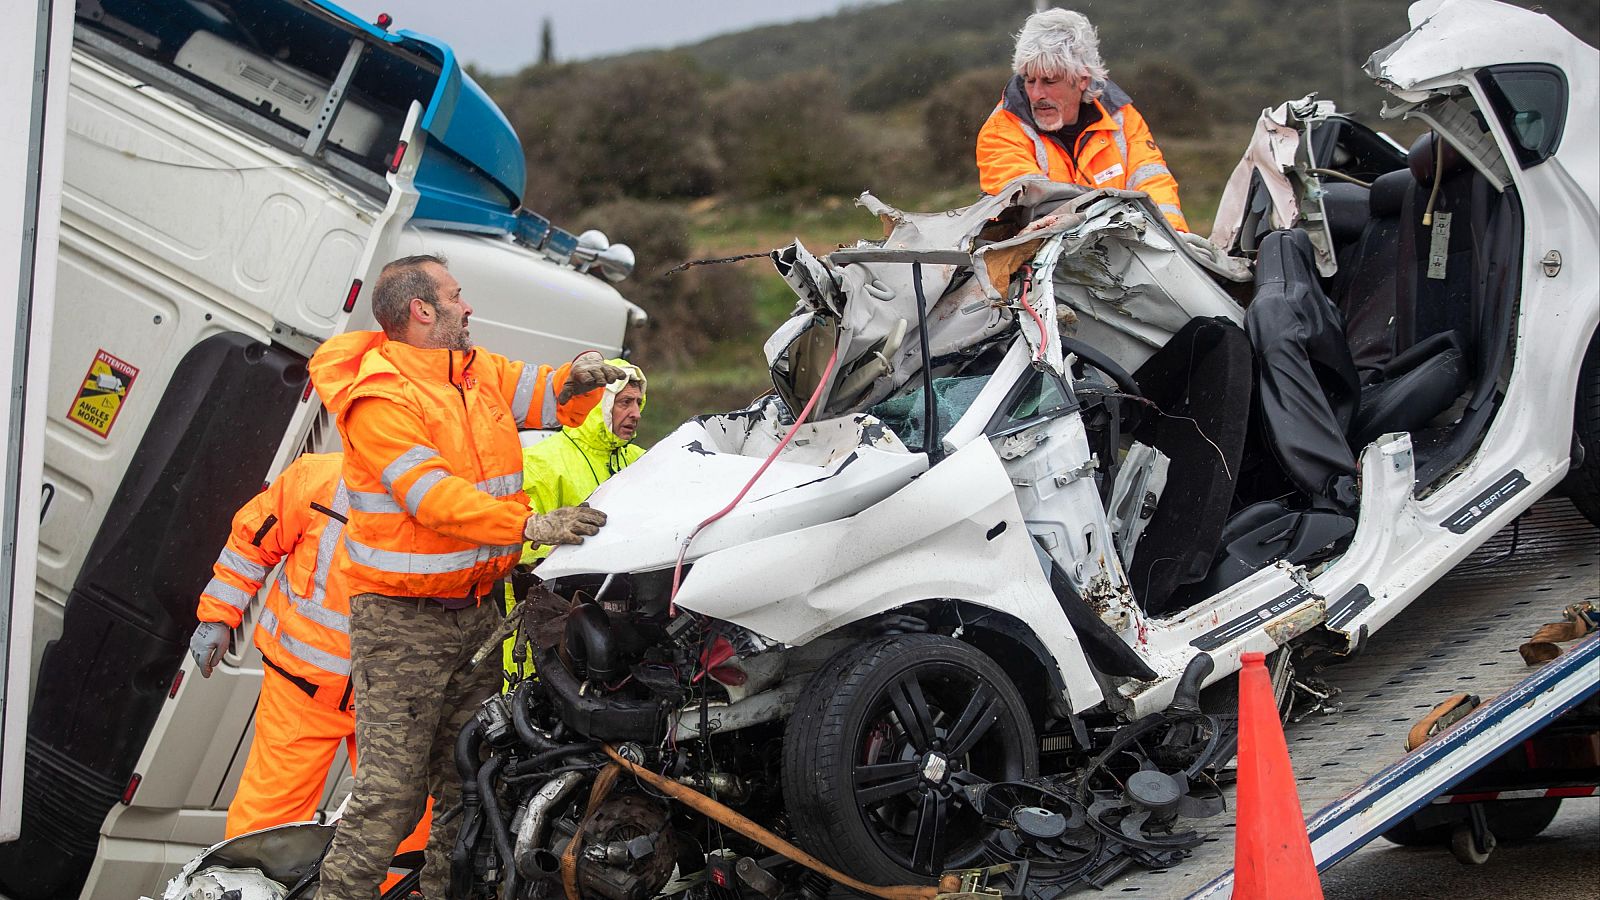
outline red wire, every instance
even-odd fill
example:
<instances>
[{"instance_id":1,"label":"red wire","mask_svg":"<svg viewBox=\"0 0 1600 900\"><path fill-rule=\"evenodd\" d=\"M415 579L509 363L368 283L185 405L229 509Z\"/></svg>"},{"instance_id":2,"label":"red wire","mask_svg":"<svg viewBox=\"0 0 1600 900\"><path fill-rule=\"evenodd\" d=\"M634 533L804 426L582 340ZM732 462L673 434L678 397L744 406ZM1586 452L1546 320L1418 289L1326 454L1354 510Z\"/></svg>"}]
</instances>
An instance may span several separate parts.
<instances>
[{"instance_id":1,"label":"red wire","mask_svg":"<svg viewBox=\"0 0 1600 900\"><path fill-rule=\"evenodd\" d=\"M730 503L697 525L683 542L675 565L669 603L669 614L675 615L675 599L680 587L682 567L692 540L705 528L733 510L792 439L809 415L827 382L836 363L838 350L836 346L819 380L819 384L787 433Z\"/></svg>"},{"instance_id":2,"label":"red wire","mask_svg":"<svg viewBox=\"0 0 1600 900\"><path fill-rule=\"evenodd\" d=\"M1048 335L1041 317L1027 302L1032 277L1030 273L1024 281L1020 300L1022 308L1033 318L1040 332L1040 345L1033 360L1038 361L1044 358L1044 354L1048 343Z\"/></svg>"}]
</instances>

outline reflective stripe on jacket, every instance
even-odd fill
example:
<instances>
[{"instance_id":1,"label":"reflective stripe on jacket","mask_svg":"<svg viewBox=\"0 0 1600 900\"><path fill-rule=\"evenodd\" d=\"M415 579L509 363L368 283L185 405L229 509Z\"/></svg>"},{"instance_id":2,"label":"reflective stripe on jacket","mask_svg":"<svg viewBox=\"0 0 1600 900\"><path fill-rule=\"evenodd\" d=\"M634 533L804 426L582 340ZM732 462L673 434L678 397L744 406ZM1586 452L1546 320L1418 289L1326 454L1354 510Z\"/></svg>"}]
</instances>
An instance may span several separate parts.
<instances>
[{"instance_id":1,"label":"reflective stripe on jacket","mask_svg":"<svg viewBox=\"0 0 1600 900\"><path fill-rule=\"evenodd\" d=\"M1179 203L1178 185L1142 116L1121 89L1107 81L1103 96L1091 104L1097 115L1081 129L1070 154L1052 134L1038 132L1020 76L1013 76L1003 97L981 129L976 144L976 158L982 190L996 195L1008 182L1025 175L1043 174L1056 181L1074 183L1093 188L1111 188L1142 191L1149 195L1176 230L1189 231Z\"/></svg>"},{"instance_id":2,"label":"reflective stripe on jacket","mask_svg":"<svg viewBox=\"0 0 1600 900\"><path fill-rule=\"evenodd\" d=\"M339 708L349 706L348 679L350 670L348 594L337 588L330 590L329 582L348 507L348 494L341 481L343 454L306 454L294 461L277 479L236 513L229 538L213 568L213 576L198 602L198 619L238 626L249 603L263 585L274 566L284 563L266 596L254 632L255 645L269 664L320 701Z\"/></svg>"},{"instance_id":3,"label":"reflective stripe on jacket","mask_svg":"<svg viewBox=\"0 0 1600 900\"><path fill-rule=\"evenodd\" d=\"M599 390L575 397L558 409L556 399L569 368L526 365L477 348L467 351L421 348L388 339L380 332L353 332L334 337L321 346L310 363L312 381L328 409L334 413L346 449L344 479L350 491L350 518L338 567L351 594L376 593L392 596L456 598L482 595L509 572L519 556L528 507L521 485L521 449L517 428L580 424L598 400Z\"/></svg>"}]
</instances>

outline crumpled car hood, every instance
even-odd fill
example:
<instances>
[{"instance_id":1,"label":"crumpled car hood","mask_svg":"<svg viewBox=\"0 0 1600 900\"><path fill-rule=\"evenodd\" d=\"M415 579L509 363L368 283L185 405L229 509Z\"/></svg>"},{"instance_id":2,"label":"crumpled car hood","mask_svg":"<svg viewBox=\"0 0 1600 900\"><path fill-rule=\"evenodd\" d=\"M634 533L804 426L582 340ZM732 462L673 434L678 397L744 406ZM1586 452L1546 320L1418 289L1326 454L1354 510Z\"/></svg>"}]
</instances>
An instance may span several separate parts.
<instances>
[{"instance_id":1,"label":"crumpled car hood","mask_svg":"<svg viewBox=\"0 0 1600 900\"><path fill-rule=\"evenodd\" d=\"M582 544L557 547L537 570L543 579L575 574L643 572L674 566L684 541L700 523L727 505L758 469L785 429L775 402L745 411L689 421L655 446L639 460L602 484L587 503L607 513L608 524ZM855 415L806 424L733 511L694 538L689 558L851 515L894 493L927 468L927 456L908 452L899 439L869 416Z\"/></svg>"}]
</instances>

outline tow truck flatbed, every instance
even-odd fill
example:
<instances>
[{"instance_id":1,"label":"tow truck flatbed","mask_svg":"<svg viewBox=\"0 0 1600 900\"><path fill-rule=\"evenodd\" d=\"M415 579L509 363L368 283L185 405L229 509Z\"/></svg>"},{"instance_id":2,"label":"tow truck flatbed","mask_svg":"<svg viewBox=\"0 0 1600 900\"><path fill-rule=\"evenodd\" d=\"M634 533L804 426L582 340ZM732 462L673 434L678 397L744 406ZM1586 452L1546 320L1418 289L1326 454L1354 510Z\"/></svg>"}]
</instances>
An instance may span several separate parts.
<instances>
[{"instance_id":1,"label":"tow truck flatbed","mask_svg":"<svg viewBox=\"0 0 1600 900\"><path fill-rule=\"evenodd\" d=\"M1538 669L1527 666L1516 650L1541 624L1559 620L1564 607L1585 600L1600 600L1600 535L1564 498L1550 497L1530 508L1517 523L1493 537L1371 639L1355 659L1321 673L1328 683L1340 688L1341 709L1330 715L1315 713L1285 728L1299 793L1319 870L1326 870L1407 815L1600 689L1600 635L1591 635ZM1232 784L1224 788L1229 811L1199 827L1205 841L1187 860L1168 870L1132 872L1107 886L1106 891L1142 898L1226 897L1231 893L1235 814ZM1460 691L1483 697L1483 705L1451 730L1408 756L1403 747L1408 729L1440 701Z\"/></svg>"}]
</instances>

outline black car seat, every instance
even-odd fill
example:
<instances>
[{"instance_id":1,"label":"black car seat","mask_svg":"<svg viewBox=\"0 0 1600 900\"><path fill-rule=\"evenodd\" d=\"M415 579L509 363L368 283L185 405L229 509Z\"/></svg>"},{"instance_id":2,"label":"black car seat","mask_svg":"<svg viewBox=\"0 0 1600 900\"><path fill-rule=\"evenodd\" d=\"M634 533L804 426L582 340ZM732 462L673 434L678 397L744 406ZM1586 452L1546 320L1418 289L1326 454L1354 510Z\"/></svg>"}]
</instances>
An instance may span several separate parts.
<instances>
[{"instance_id":1,"label":"black car seat","mask_svg":"<svg viewBox=\"0 0 1600 900\"><path fill-rule=\"evenodd\" d=\"M1380 379L1382 367L1395 355L1395 330L1398 296L1401 213L1403 205L1416 180L1405 168L1378 176L1365 193L1365 218L1358 234L1340 255L1339 266L1329 293L1344 318L1346 340L1362 384ZM1360 186L1344 184L1340 189L1356 188Z\"/></svg>"},{"instance_id":2,"label":"black car seat","mask_svg":"<svg viewBox=\"0 0 1600 900\"><path fill-rule=\"evenodd\" d=\"M1203 579L1210 569L1232 501L1243 455L1254 382L1250 343L1242 330L1224 318L1193 318L1132 374L1144 398L1154 405L1133 432L1136 439L1163 452L1171 461L1171 476L1127 570L1137 599L1151 615L1166 612L1176 589Z\"/></svg>"}]
</instances>

